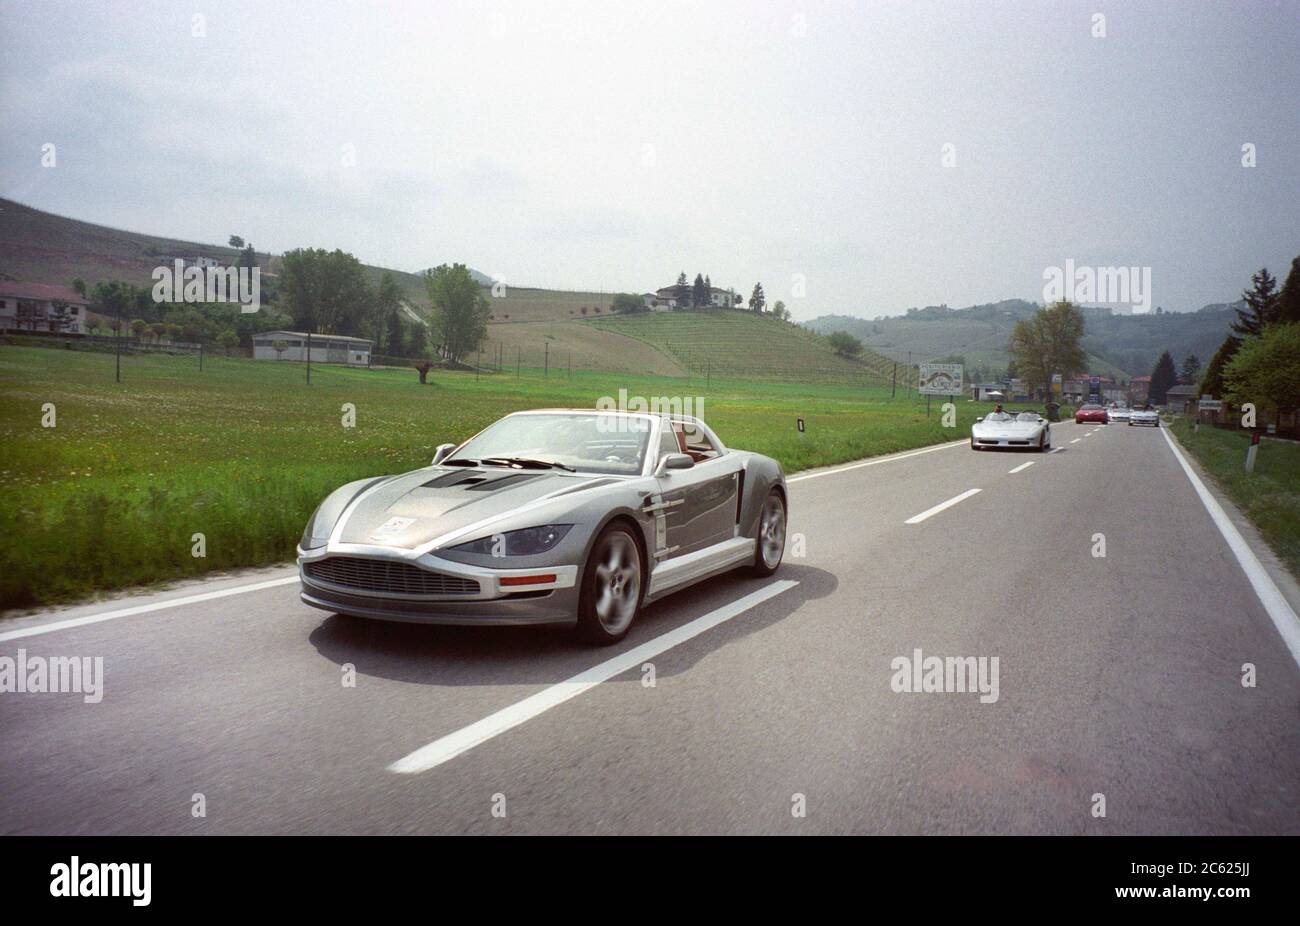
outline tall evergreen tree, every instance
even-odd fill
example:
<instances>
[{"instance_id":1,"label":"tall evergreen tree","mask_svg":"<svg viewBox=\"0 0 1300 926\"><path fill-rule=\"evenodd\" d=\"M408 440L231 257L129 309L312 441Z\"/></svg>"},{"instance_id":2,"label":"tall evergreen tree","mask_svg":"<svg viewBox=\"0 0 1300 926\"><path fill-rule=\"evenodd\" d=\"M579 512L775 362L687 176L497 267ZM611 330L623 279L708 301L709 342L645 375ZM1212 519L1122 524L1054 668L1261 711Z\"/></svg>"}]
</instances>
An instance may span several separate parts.
<instances>
[{"instance_id":1,"label":"tall evergreen tree","mask_svg":"<svg viewBox=\"0 0 1300 926\"><path fill-rule=\"evenodd\" d=\"M1300 322L1300 257L1296 257L1292 262L1291 267L1284 284L1279 293L1276 319L1278 323L1285 324Z\"/></svg>"},{"instance_id":2,"label":"tall evergreen tree","mask_svg":"<svg viewBox=\"0 0 1300 926\"><path fill-rule=\"evenodd\" d=\"M1208 395L1218 398L1223 396L1225 391L1224 371L1229 361L1234 357L1242 342L1230 335L1225 340L1213 356L1202 377L1198 388L1199 394Z\"/></svg>"},{"instance_id":3,"label":"tall evergreen tree","mask_svg":"<svg viewBox=\"0 0 1300 926\"><path fill-rule=\"evenodd\" d=\"M1264 267L1252 276L1252 289L1243 292L1246 308L1237 310L1238 318L1232 324L1232 331L1240 338L1261 334L1265 328L1277 321L1279 296L1276 290L1277 281Z\"/></svg>"},{"instance_id":4,"label":"tall evergreen tree","mask_svg":"<svg viewBox=\"0 0 1300 926\"><path fill-rule=\"evenodd\" d=\"M707 288L702 275L697 273L692 288L692 302L695 307L706 307L709 303L709 296Z\"/></svg>"},{"instance_id":5,"label":"tall evergreen tree","mask_svg":"<svg viewBox=\"0 0 1300 926\"><path fill-rule=\"evenodd\" d=\"M749 302L749 306L751 310L758 314L762 314L766 306L766 300L761 282L757 282L754 287Z\"/></svg>"},{"instance_id":6,"label":"tall evergreen tree","mask_svg":"<svg viewBox=\"0 0 1300 926\"><path fill-rule=\"evenodd\" d=\"M1148 400L1151 404L1159 405L1166 403L1168 390L1179 383L1174 361L1168 350L1162 353L1153 370L1148 395Z\"/></svg>"},{"instance_id":7,"label":"tall evergreen tree","mask_svg":"<svg viewBox=\"0 0 1300 926\"><path fill-rule=\"evenodd\" d=\"M1201 365L1199 359L1195 354L1189 354L1184 360L1180 372L1180 382L1186 385L1195 385L1200 381Z\"/></svg>"}]
</instances>

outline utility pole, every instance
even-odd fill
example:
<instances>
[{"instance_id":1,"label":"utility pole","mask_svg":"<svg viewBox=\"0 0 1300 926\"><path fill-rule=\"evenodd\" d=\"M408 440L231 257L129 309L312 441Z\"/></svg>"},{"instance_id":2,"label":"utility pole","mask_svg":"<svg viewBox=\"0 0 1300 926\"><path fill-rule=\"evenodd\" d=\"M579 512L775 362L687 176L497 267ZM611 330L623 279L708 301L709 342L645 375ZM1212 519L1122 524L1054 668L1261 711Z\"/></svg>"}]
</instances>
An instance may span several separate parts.
<instances>
[{"instance_id":1,"label":"utility pole","mask_svg":"<svg viewBox=\"0 0 1300 926\"><path fill-rule=\"evenodd\" d=\"M311 332L308 330L306 340L306 381L308 385L310 385L311 379Z\"/></svg>"},{"instance_id":2,"label":"utility pole","mask_svg":"<svg viewBox=\"0 0 1300 926\"><path fill-rule=\"evenodd\" d=\"M200 337L199 344L199 367L200 373L203 369L203 342L202 337Z\"/></svg>"},{"instance_id":3,"label":"utility pole","mask_svg":"<svg viewBox=\"0 0 1300 926\"><path fill-rule=\"evenodd\" d=\"M516 374L518 380L521 376L521 350L522 352L521 346L517 348L517 357Z\"/></svg>"},{"instance_id":4,"label":"utility pole","mask_svg":"<svg viewBox=\"0 0 1300 926\"><path fill-rule=\"evenodd\" d=\"M117 303L116 312L115 341L116 382L120 383L121 379L120 374L120 355L121 317L120 292L115 298Z\"/></svg>"},{"instance_id":5,"label":"utility pole","mask_svg":"<svg viewBox=\"0 0 1300 926\"><path fill-rule=\"evenodd\" d=\"M896 360L893 364L893 374L891 392L891 399L896 398L897 369L897 364Z\"/></svg>"},{"instance_id":6,"label":"utility pole","mask_svg":"<svg viewBox=\"0 0 1300 926\"><path fill-rule=\"evenodd\" d=\"M544 378L549 378L549 341L544 344Z\"/></svg>"}]
</instances>

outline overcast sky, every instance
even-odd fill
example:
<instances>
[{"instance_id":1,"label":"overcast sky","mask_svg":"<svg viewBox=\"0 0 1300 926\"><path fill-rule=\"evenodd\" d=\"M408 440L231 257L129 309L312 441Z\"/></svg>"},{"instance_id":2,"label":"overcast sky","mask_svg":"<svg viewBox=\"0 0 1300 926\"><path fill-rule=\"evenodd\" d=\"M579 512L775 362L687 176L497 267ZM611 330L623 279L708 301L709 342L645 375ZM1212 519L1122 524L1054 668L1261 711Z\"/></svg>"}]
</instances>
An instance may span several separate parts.
<instances>
[{"instance_id":1,"label":"overcast sky","mask_svg":"<svg viewBox=\"0 0 1300 926\"><path fill-rule=\"evenodd\" d=\"M915 305L1042 297L1044 268L1062 264L1151 266L1155 304L1180 311L1235 298L1261 263L1283 275L1300 244L1300 2L838 3L408 3L18 3L0 0L0 195L57 213L118 227L214 243L239 233L262 250L341 247L368 262L408 270L458 260L517 285L643 291L700 271L747 294L757 279L802 320L824 313L895 314ZM56 144L57 167L40 166L45 143ZM1245 143L1256 145L1257 167L1241 166ZM806 278L806 296L792 299L794 274ZM1105 38L1093 37L1096 12L1105 14ZM942 165L945 143L955 146L955 166Z\"/></svg>"}]
</instances>

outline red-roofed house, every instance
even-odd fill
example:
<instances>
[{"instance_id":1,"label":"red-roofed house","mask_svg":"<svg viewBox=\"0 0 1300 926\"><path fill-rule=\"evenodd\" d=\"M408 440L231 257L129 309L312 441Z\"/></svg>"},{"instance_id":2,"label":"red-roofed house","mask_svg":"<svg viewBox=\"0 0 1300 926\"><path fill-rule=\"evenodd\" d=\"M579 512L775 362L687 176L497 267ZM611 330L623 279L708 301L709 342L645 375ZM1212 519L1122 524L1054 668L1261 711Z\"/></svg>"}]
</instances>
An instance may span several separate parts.
<instances>
[{"instance_id":1,"label":"red-roofed house","mask_svg":"<svg viewBox=\"0 0 1300 926\"><path fill-rule=\"evenodd\" d=\"M72 289L59 285L9 281L0 281L0 330L13 329L24 331L47 331L82 334L85 330L87 300Z\"/></svg>"}]
</instances>

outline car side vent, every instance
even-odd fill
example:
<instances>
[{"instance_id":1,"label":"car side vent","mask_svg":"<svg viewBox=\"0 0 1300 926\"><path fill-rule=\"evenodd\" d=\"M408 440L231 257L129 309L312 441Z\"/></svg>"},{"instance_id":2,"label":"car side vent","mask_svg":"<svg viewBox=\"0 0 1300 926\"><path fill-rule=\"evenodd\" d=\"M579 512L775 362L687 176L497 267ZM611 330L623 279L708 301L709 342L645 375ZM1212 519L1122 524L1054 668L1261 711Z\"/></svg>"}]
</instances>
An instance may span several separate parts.
<instances>
[{"instance_id":1,"label":"car side vent","mask_svg":"<svg viewBox=\"0 0 1300 926\"><path fill-rule=\"evenodd\" d=\"M439 476L423 484L424 487L438 488L449 487L469 482L480 482L489 477L477 470L450 472Z\"/></svg>"}]
</instances>

